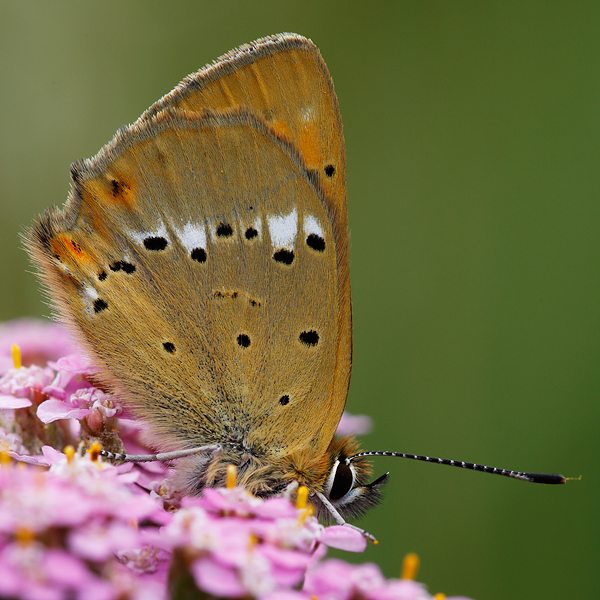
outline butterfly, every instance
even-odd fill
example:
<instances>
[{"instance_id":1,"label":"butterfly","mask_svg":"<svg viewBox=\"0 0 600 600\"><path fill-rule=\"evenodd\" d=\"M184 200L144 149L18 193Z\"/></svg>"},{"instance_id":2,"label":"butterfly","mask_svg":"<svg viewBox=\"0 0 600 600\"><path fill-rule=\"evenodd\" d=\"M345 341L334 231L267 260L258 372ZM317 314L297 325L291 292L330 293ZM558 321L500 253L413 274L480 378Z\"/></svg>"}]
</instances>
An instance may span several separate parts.
<instances>
[{"instance_id":1,"label":"butterfly","mask_svg":"<svg viewBox=\"0 0 600 600\"><path fill-rule=\"evenodd\" d=\"M279 34L239 47L188 78L151 107L132 125L124 128L92 159L79 161L71 167L72 187L64 210L49 209L33 224L27 244L58 313L99 369L98 379L149 425L149 440L158 452L150 457L161 460L178 458L175 481L187 494L198 494L206 486L223 486L230 463L237 467L238 482L254 494L265 498L304 484L321 513L342 523L378 502L387 474L369 483L368 456L387 454L492 471L523 479L531 475L420 456L382 452L360 453L355 438L334 436L347 398L352 362L352 324L347 217L345 147L338 102L328 70L315 44L297 34Z\"/></svg>"}]
</instances>

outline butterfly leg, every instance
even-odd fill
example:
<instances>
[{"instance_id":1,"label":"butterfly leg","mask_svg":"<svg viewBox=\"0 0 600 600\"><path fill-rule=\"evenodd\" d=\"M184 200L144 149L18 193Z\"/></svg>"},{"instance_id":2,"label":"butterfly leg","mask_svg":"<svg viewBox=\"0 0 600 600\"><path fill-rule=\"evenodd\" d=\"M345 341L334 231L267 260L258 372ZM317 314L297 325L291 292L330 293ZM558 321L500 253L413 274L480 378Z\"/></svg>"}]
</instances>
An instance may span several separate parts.
<instances>
[{"instance_id":1,"label":"butterfly leg","mask_svg":"<svg viewBox=\"0 0 600 600\"><path fill-rule=\"evenodd\" d=\"M284 498L286 498L291 501L293 501L294 496L297 491L299 487L299 483L296 481L291 481L286 487L281 494Z\"/></svg>"},{"instance_id":2,"label":"butterfly leg","mask_svg":"<svg viewBox=\"0 0 600 600\"><path fill-rule=\"evenodd\" d=\"M146 462L159 461L164 462L191 455L205 453L212 453L214 457L218 457L221 453L222 449L221 445L216 444L176 451L146 455L135 455L115 453L102 450L100 454L104 457L111 460L117 460L123 462Z\"/></svg>"},{"instance_id":3,"label":"butterfly leg","mask_svg":"<svg viewBox=\"0 0 600 600\"><path fill-rule=\"evenodd\" d=\"M351 524L347 523L330 501L326 497L325 495L319 492L315 492L318 497L327 510L329 511L338 525L342 525L354 529L358 531L367 539L374 543L378 543L376 539L373 535L358 527Z\"/></svg>"}]
</instances>

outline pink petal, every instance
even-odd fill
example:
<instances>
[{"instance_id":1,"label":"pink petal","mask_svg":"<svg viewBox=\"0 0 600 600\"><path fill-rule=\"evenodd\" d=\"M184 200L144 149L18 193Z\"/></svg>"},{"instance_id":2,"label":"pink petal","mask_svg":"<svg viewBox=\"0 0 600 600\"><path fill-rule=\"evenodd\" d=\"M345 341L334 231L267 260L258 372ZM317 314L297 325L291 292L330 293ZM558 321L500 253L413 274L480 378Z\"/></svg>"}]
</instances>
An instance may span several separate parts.
<instances>
[{"instance_id":1,"label":"pink petal","mask_svg":"<svg viewBox=\"0 0 600 600\"><path fill-rule=\"evenodd\" d=\"M89 573L83 562L63 550L56 548L50 548L46 550L44 558L44 568L46 577L55 584L64 586L84 588L89 583L92 578Z\"/></svg>"},{"instance_id":2,"label":"pink petal","mask_svg":"<svg viewBox=\"0 0 600 600\"><path fill-rule=\"evenodd\" d=\"M103 523L97 523L87 526L83 526L72 531L68 538L69 549L76 555L88 560L97 561L105 560L111 556L118 550L135 547L138 543L139 539L136 531L125 525L118 523L107 524Z\"/></svg>"},{"instance_id":3,"label":"pink petal","mask_svg":"<svg viewBox=\"0 0 600 600\"><path fill-rule=\"evenodd\" d=\"M242 585L235 571L220 564L209 557L193 562L190 569L198 588L216 596L235 598L246 596L246 591Z\"/></svg>"},{"instance_id":4,"label":"pink petal","mask_svg":"<svg viewBox=\"0 0 600 600\"><path fill-rule=\"evenodd\" d=\"M64 389L58 386L52 384L43 388L42 393L47 395L52 399L57 399L63 402L66 398L66 393Z\"/></svg>"},{"instance_id":5,"label":"pink petal","mask_svg":"<svg viewBox=\"0 0 600 600\"><path fill-rule=\"evenodd\" d=\"M26 600L64 600L63 590L54 587L50 587L44 584L30 581L24 581L20 597Z\"/></svg>"},{"instance_id":6,"label":"pink petal","mask_svg":"<svg viewBox=\"0 0 600 600\"><path fill-rule=\"evenodd\" d=\"M8 395L0 394L0 409L16 409L28 407L32 405L32 401L27 398L18 398L12 395Z\"/></svg>"},{"instance_id":7,"label":"pink petal","mask_svg":"<svg viewBox=\"0 0 600 600\"><path fill-rule=\"evenodd\" d=\"M363 552L366 548L366 539L362 533L350 527L341 525L326 527L318 540L330 547L353 552Z\"/></svg>"},{"instance_id":8,"label":"pink petal","mask_svg":"<svg viewBox=\"0 0 600 600\"><path fill-rule=\"evenodd\" d=\"M49 466L50 464L46 458L42 456L38 455L29 455L19 454L14 451L8 451L8 455L17 461L38 466Z\"/></svg>"},{"instance_id":9,"label":"pink petal","mask_svg":"<svg viewBox=\"0 0 600 600\"><path fill-rule=\"evenodd\" d=\"M311 596L302 592L293 590L277 590L269 593L265 595L261 595L261 600L311 600Z\"/></svg>"},{"instance_id":10,"label":"pink petal","mask_svg":"<svg viewBox=\"0 0 600 600\"><path fill-rule=\"evenodd\" d=\"M0 597L18 597L18 592L22 585L22 578L21 574L4 560L0 560Z\"/></svg>"},{"instance_id":11,"label":"pink petal","mask_svg":"<svg viewBox=\"0 0 600 600\"><path fill-rule=\"evenodd\" d=\"M390 580L385 583L370 590L363 596L368 600L421 600L429 597L423 584L407 579Z\"/></svg>"},{"instance_id":12,"label":"pink petal","mask_svg":"<svg viewBox=\"0 0 600 600\"><path fill-rule=\"evenodd\" d=\"M96 370L85 357L79 354L71 354L60 358L56 361L55 366L56 370L62 370L70 372L81 372L85 371Z\"/></svg>"},{"instance_id":13,"label":"pink petal","mask_svg":"<svg viewBox=\"0 0 600 600\"><path fill-rule=\"evenodd\" d=\"M350 435L362 435L367 434L371 431L373 426L372 419L365 415L354 415L344 412L339 423L335 434L339 436Z\"/></svg>"},{"instance_id":14,"label":"pink petal","mask_svg":"<svg viewBox=\"0 0 600 600\"><path fill-rule=\"evenodd\" d=\"M305 570L311 558L311 555L298 551L285 549L267 544L262 544L254 549L261 552L272 564L290 569L296 569Z\"/></svg>"},{"instance_id":15,"label":"pink petal","mask_svg":"<svg viewBox=\"0 0 600 600\"><path fill-rule=\"evenodd\" d=\"M64 456L66 455L50 446L46 445L42 447L42 452L44 456L50 465L55 464L59 462L66 457Z\"/></svg>"},{"instance_id":16,"label":"pink petal","mask_svg":"<svg viewBox=\"0 0 600 600\"><path fill-rule=\"evenodd\" d=\"M341 560L337 559L330 559L317 565L314 569L310 569L306 575L303 591L313 596L322 597L330 597L342 600L349 600L353 589L352 578L352 565Z\"/></svg>"},{"instance_id":17,"label":"pink petal","mask_svg":"<svg viewBox=\"0 0 600 600\"><path fill-rule=\"evenodd\" d=\"M260 505L254 508L254 512L256 516L270 519L287 518L294 518L297 514L297 509L290 500L280 497L267 499L262 505Z\"/></svg>"},{"instance_id":18,"label":"pink petal","mask_svg":"<svg viewBox=\"0 0 600 600\"><path fill-rule=\"evenodd\" d=\"M49 398L49 399L41 403L37 410L37 415L40 420L45 423L50 423L57 420L70 418L77 419L81 419L90 413L90 409L72 408L69 404L53 398Z\"/></svg>"}]
</instances>

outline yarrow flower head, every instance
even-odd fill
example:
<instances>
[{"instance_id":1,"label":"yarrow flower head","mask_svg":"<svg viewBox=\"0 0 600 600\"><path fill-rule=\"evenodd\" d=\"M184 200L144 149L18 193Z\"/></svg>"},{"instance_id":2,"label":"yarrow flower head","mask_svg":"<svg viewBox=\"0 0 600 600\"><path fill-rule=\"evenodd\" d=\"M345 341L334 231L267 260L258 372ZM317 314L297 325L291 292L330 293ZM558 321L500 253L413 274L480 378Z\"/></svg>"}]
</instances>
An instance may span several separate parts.
<instances>
[{"instance_id":1,"label":"yarrow flower head","mask_svg":"<svg viewBox=\"0 0 600 600\"><path fill-rule=\"evenodd\" d=\"M125 464L117 467L99 457L100 445L111 452L149 453L141 435L145 426L131 419L117 397L97 385L94 367L59 336L55 327L27 325L0 328L0 355L4 350L2 332L15 331L27 340L29 356L46 356L40 365L22 366L17 351L12 368L6 368L0 380L0 597L58 600L68 599L103 600L172 599L193 597L252 598L263 600L418 600L432 600L424 586L409 579L387 580L375 564L351 565L340 559L325 559L329 547L355 552L363 552L367 541L358 530L343 526L325 527L318 522L302 488L284 497L261 499L236 486L233 466L227 489L205 488L201 497L182 497L162 463ZM368 430L368 417L349 417L342 419L343 434ZM33 336L24 335L24 326L49 338L36 344Z\"/></svg>"}]
</instances>

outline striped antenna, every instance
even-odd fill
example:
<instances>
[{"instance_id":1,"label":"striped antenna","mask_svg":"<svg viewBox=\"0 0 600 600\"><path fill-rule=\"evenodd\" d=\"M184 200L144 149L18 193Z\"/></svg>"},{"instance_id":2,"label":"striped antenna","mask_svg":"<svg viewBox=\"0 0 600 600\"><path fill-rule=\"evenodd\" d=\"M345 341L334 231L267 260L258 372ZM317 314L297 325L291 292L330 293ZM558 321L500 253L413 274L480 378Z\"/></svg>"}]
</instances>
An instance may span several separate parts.
<instances>
[{"instance_id":1,"label":"striped antenna","mask_svg":"<svg viewBox=\"0 0 600 600\"><path fill-rule=\"evenodd\" d=\"M553 484L562 484L566 483L566 479L562 475L556 474L538 473L520 472L472 463L412 454L384 451L368 451L358 453L346 459L346 464L357 458L371 456L388 456L405 458L463 468L470 470L495 474L517 479L534 483Z\"/></svg>"}]
</instances>

